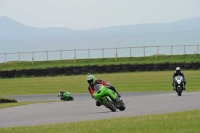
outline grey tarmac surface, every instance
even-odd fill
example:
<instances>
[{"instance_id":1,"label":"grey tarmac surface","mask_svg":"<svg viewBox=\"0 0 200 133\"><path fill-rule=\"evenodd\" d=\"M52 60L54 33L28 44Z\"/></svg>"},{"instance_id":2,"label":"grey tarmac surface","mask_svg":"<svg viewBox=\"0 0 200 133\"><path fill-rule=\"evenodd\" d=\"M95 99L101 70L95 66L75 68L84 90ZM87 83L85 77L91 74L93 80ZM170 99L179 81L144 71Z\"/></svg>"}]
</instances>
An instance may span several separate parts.
<instances>
[{"instance_id":1,"label":"grey tarmac surface","mask_svg":"<svg viewBox=\"0 0 200 133\"><path fill-rule=\"evenodd\" d=\"M173 92L169 93L170 92L164 92L152 93L148 92L140 93L136 93L130 92L132 93L120 93L126 105L126 111L121 111L117 110L116 112L112 112L103 106L96 107L95 100L91 98L89 94L72 94L75 100L74 101L58 102L53 102L33 104L7 108L0 109L0 128L5 127L27 126L31 126L45 124L52 124L65 122L69 122L89 120L118 117L123 116L135 116L151 114L158 114L172 112L182 111L189 110L200 109L200 92L183 92L181 97L177 96L177 93ZM27 95L25 96L10 96L10 98L15 98L18 102L29 101L55 100L60 100L56 95Z\"/></svg>"}]
</instances>

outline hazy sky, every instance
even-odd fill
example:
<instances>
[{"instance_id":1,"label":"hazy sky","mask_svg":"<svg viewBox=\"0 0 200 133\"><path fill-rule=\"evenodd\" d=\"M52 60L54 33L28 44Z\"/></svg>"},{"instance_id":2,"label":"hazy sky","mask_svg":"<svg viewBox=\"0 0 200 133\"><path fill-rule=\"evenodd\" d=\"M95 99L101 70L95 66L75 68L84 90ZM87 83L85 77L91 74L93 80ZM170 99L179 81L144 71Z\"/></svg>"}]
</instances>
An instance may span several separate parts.
<instances>
[{"instance_id":1,"label":"hazy sky","mask_svg":"<svg viewBox=\"0 0 200 133\"><path fill-rule=\"evenodd\" d=\"M183 19L191 18L200 16L200 0L0 0L0 16L5 16L9 17L26 25L36 27L65 27L78 30L112 26L129 25L145 23L171 22Z\"/></svg>"}]
</instances>

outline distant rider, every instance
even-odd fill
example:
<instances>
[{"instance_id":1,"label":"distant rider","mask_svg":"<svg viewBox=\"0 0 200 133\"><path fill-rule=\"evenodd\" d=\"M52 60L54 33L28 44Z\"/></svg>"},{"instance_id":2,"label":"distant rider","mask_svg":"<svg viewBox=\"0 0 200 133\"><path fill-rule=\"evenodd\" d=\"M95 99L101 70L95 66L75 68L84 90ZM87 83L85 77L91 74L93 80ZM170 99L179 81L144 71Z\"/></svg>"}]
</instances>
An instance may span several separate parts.
<instances>
[{"instance_id":1,"label":"distant rider","mask_svg":"<svg viewBox=\"0 0 200 133\"><path fill-rule=\"evenodd\" d=\"M175 90L174 78L177 76L182 76L183 77L184 85L183 89L186 90L185 86L186 84L186 80L183 72L182 72L180 67L176 67L176 69L173 75L172 76L172 82L173 90Z\"/></svg>"},{"instance_id":2,"label":"distant rider","mask_svg":"<svg viewBox=\"0 0 200 133\"><path fill-rule=\"evenodd\" d=\"M68 92L64 92L66 91L61 90L58 95L58 98L59 96L61 100L64 100L65 95L70 95L70 93Z\"/></svg>"},{"instance_id":3,"label":"distant rider","mask_svg":"<svg viewBox=\"0 0 200 133\"><path fill-rule=\"evenodd\" d=\"M97 81L93 75L89 75L87 78L87 81L89 85L88 88L89 93L90 92L92 98L95 90L94 89L94 85L99 84L101 84L112 90L117 93L117 94L120 99L121 95L116 91L115 87L110 85L111 84L100 79L97 79ZM101 102L100 104L97 100L96 102L96 106L101 106Z\"/></svg>"}]
</instances>

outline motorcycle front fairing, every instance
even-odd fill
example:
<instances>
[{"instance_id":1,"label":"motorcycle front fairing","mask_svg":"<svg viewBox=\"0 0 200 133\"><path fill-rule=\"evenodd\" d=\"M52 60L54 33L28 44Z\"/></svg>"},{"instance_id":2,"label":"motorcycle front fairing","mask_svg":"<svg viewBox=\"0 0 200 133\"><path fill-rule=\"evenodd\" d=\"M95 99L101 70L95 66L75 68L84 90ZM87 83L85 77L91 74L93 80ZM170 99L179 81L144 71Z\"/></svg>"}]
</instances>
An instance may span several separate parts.
<instances>
[{"instance_id":1,"label":"motorcycle front fairing","mask_svg":"<svg viewBox=\"0 0 200 133\"><path fill-rule=\"evenodd\" d=\"M183 88L183 85L184 81L182 76L176 76L174 79L175 86L177 87L178 86L182 86Z\"/></svg>"},{"instance_id":2,"label":"motorcycle front fairing","mask_svg":"<svg viewBox=\"0 0 200 133\"><path fill-rule=\"evenodd\" d=\"M100 84L96 84L94 87L95 91L94 95L93 95L95 99L99 102L104 105L102 101L102 100L105 96L109 99L113 101L115 101L117 97L116 93L113 91Z\"/></svg>"}]
</instances>

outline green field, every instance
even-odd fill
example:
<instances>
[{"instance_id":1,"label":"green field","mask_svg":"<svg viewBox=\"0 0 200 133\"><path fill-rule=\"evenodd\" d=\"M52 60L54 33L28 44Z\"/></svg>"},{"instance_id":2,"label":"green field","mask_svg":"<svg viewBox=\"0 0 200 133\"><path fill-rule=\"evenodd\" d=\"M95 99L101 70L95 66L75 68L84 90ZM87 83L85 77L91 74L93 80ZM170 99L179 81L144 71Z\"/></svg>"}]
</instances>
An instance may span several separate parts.
<instances>
[{"instance_id":1,"label":"green field","mask_svg":"<svg viewBox=\"0 0 200 133\"><path fill-rule=\"evenodd\" d=\"M199 133L200 131L200 125L199 127L200 119L200 110L196 110L192 111L188 111L172 113L163 114L151 115L138 116L126 117L122 117L110 119L94 120L79 122L75 122L56 124L51 124L36 126L19 127L5 128L0 128L0 132L3 133L65 133L63 132L70 133L124 133Z\"/></svg>"},{"instance_id":2,"label":"green field","mask_svg":"<svg viewBox=\"0 0 200 133\"><path fill-rule=\"evenodd\" d=\"M166 55L151 56L145 57L133 57L115 58L111 58L87 59L77 59L74 63L74 60L69 60L45 61L35 61L32 66L32 62L30 61L19 61L3 63L0 63L0 70L10 70L29 69L46 68L57 67L76 66L95 65L99 65L118 64L128 64L126 63L135 64L156 63L163 63L170 62L168 63L189 62L200 62L200 54L192 55L194 54L190 55L172 55L174 56Z\"/></svg>"},{"instance_id":3,"label":"green field","mask_svg":"<svg viewBox=\"0 0 200 133\"><path fill-rule=\"evenodd\" d=\"M33 94L57 94L60 90L64 90L73 93L88 93L87 89L88 85L86 79L87 75L73 75L71 76L65 76L43 77L33 77L27 78L23 77L19 78L10 78L0 79L0 96L12 95ZM172 91L172 87L171 85L172 81L172 77L173 71L153 71L151 72L129 72L123 73L101 74L97 74L93 75L98 79L99 78L109 82L116 87L119 92L145 92L149 91L153 92L164 91ZM186 85L187 91L200 91L200 81L199 83L200 75L200 70L185 70L184 73L186 77L187 83Z\"/></svg>"},{"instance_id":4,"label":"green field","mask_svg":"<svg viewBox=\"0 0 200 133\"><path fill-rule=\"evenodd\" d=\"M90 132L109 133L119 132L120 133L130 133L134 132L139 133L147 133L151 132L156 133L195 133L200 132L200 110L193 111L189 111L155 115L150 115L131 117L123 117L111 119L94 120L90 121L76 122L47 125L6 128L0 128L0 133L31 133L35 132L40 133L57 133L61 132L86 133ZM88 93L87 87L88 87L86 80L87 75L70 75L72 76L36 77L5 78L0 78L0 97L11 95L45 94L57 94L61 89L72 93ZM161 91L166 92L172 91L172 87L171 84L173 71L153 71L149 72L135 72L100 74L93 75L98 79L99 78L109 82L116 87L119 92L157 92ZM34 66L29 62L8 62L7 64L1 63L0 66L0 70L26 69L31 68L40 68L68 66L82 65L97 65L127 63L136 63L140 64L147 63L179 62L200 62L200 55L183 55L181 56L159 56L156 60L156 56L135 58L122 58L117 60L113 59L78 60L77 59L75 64L73 61L54 61L34 62ZM187 83L186 87L188 91L200 91L200 70L183 70L186 77ZM36 102L25 102L23 103L9 103L1 104L1 108L21 105L32 104Z\"/></svg>"}]
</instances>

